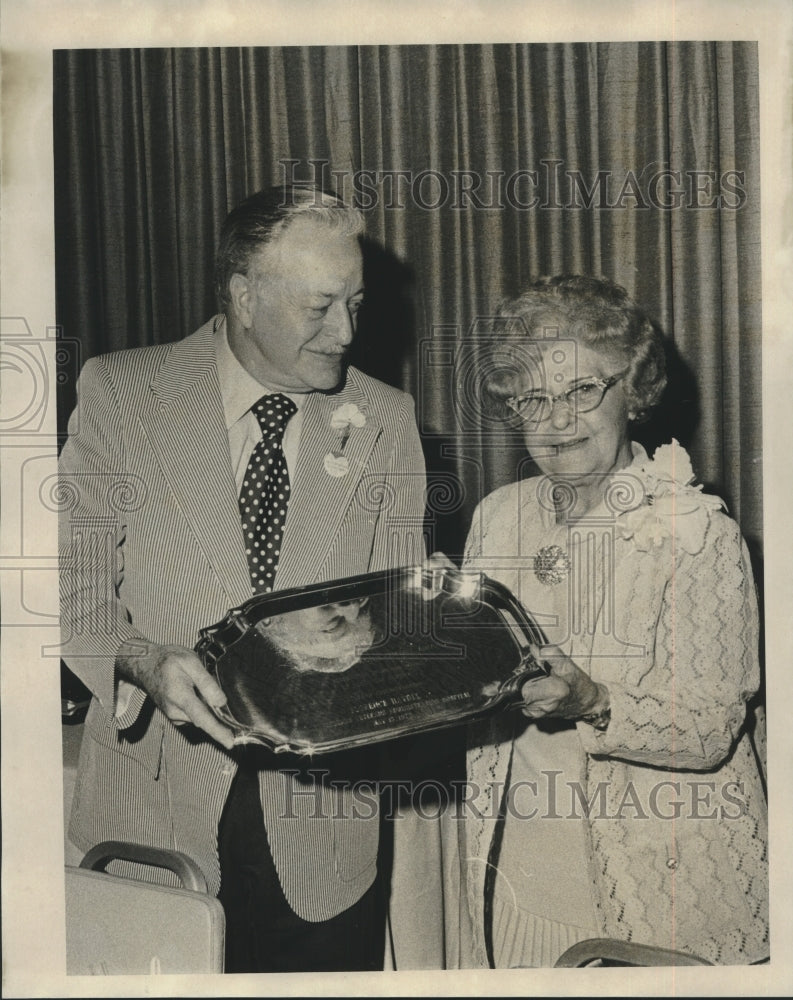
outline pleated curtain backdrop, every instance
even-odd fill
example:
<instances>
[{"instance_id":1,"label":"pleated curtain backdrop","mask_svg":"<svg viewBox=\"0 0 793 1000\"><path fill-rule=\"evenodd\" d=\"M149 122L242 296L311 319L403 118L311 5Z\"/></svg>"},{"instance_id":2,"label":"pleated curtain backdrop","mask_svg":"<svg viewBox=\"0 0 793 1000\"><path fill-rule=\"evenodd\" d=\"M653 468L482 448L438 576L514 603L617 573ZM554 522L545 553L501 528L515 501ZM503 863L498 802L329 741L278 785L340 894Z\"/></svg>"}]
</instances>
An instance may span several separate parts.
<instances>
[{"instance_id":1,"label":"pleated curtain backdrop","mask_svg":"<svg viewBox=\"0 0 793 1000\"><path fill-rule=\"evenodd\" d=\"M700 479L726 499L757 557L761 536L761 387L760 216L757 53L755 44L694 42L57 51L54 56L57 310L64 337L78 341L84 358L104 351L173 340L188 334L213 314L212 261L220 225L229 208L255 190L288 179L321 178L364 209L367 219L367 302L355 358L366 370L415 394L431 472L431 545L459 553L472 510L480 496L527 470L516 441L476 423L455 386L454 370L500 300L541 274L585 271L623 283L670 338L673 383L660 417L644 431L650 446L674 434L689 447ZM73 383L61 388L61 417L74 405Z\"/></svg>"}]
</instances>

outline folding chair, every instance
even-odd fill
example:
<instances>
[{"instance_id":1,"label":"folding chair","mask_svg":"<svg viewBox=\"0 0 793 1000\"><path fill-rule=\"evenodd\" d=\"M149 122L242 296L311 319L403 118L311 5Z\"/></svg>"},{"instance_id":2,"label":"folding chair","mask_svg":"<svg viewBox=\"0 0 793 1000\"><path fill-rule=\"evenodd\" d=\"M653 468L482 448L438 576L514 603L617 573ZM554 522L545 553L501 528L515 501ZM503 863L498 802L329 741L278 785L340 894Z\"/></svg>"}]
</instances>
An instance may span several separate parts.
<instances>
[{"instance_id":1,"label":"folding chair","mask_svg":"<svg viewBox=\"0 0 793 1000\"><path fill-rule=\"evenodd\" d=\"M709 966L714 964L704 959L684 952L606 938L594 938L581 941L573 945L564 952L555 963L555 968L579 968L593 965L603 967L703 966Z\"/></svg>"}]
</instances>

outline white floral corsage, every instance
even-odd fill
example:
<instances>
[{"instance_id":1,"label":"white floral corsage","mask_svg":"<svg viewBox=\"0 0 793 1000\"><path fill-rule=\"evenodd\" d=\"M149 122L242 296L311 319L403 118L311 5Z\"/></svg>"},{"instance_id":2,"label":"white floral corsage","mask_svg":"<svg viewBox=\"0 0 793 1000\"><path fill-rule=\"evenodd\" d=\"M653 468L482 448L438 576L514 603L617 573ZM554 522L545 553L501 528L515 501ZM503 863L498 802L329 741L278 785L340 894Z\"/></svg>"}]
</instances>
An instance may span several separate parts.
<instances>
[{"instance_id":1,"label":"white floral corsage","mask_svg":"<svg viewBox=\"0 0 793 1000\"><path fill-rule=\"evenodd\" d=\"M617 528L621 537L631 540L640 551L648 551L663 544L665 539L674 537L676 544L690 554L697 554L702 548L712 512L724 508L725 504L720 498L703 493L703 485L694 485L695 477L689 456L674 438L671 444L660 446L655 452L652 460L626 470L641 481L644 488L646 502L617 518Z\"/></svg>"},{"instance_id":2,"label":"white floral corsage","mask_svg":"<svg viewBox=\"0 0 793 1000\"><path fill-rule=\"evenodd\" d=\"M331 477L338 478L343 477L349 472L350 466L349 458L343 452L353 427L359 428L364 426L366 422L365 414L354 404L348 403L337 407L331 415L330 424L331 428L338 435L339 441L337 447L325 455L323 462L325 470Z\"/></svg>"}]
</instances>

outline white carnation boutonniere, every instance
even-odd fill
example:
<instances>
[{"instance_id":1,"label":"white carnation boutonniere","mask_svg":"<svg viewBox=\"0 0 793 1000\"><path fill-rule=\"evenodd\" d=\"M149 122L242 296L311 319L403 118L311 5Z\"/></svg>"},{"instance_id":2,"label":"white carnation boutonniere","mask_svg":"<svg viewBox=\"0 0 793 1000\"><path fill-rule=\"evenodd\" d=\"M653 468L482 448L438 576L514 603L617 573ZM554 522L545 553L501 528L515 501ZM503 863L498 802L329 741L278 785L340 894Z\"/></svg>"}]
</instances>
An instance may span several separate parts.
<instances>
[{"instance_id":1,"label":"white carnation boutonniere","mask_svg":"<svg viewBox=\"0 0 793 1000\"><path fill-rule=\"evenodd\" d=\"M336 408L331 415L330 424L331 428L338 437L338 444L333 450L325 455L323 462L326 473L335 478L341 478L349 473L350 465L349 458L343 453L351 432L352 428L360 428L366 425L366 416L355 404L347 403Z\"/></svg>"},{"instance_id":2,"label":"white carnation boutonniere","mask_svg":"<svg viewBox=\"0 0 793 1000\"><path fill-rule=\"evenodd\" d=\"M666 539L674 537L676 545L691 554L697 554L702 548L712 512L724 508L724 502L718 497L703 493L703 485L694 485L695 477L689 456L674 438L670 444L659 447L650 461L630 468L629 472L640 480L644 488L646 502L620 516L617 522L620 537L631 540L639 550L644 551L663 545Z\"/></svg>"}]
</instances>

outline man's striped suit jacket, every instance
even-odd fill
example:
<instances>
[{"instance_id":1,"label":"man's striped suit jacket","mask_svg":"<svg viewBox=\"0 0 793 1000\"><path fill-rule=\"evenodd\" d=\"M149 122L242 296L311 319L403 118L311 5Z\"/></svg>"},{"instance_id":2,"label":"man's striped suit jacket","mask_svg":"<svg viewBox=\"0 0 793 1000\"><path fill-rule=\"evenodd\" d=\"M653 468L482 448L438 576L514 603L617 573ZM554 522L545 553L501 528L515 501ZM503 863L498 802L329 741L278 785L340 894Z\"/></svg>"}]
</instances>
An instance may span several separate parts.
<instances>
[{"instance_id":1,"label":"man's striped suit jacket","mask_svg":"<svg viewBox=\"0 0 793 1000\"><path fill-rule=\"evenodd\" d=\"M170 724L139 688L117 718L114 658L121 641L143 637L159 643L194 646L201 628L215 623L250 596L250 584L216 367L213 336L214 320L180 342L106 355L87 361L78 384L78 399L60 465L62 638L64 661L94 692L86 722L69 837L83 850L103 839L119 839L179 849L198 861L213 892L218 890L217 825L236 767L233 757L215 743ZM305 406L299 453L275 586L283 589L423 560L424 463L410 397L351 368L340 391L310 394ZM377 865L378 818L356 815L349 790L318 785L307 788L274 768L261 772L261 797L270 846L286 898L299 916L312 921L328 919L353 904L373 882ZM337 407L352 402L366 415L365 426L353 428L344 450L351 466L346 476L330 476L322 460L339 442L330 420Z\"/></svg>"}]
</instances>

